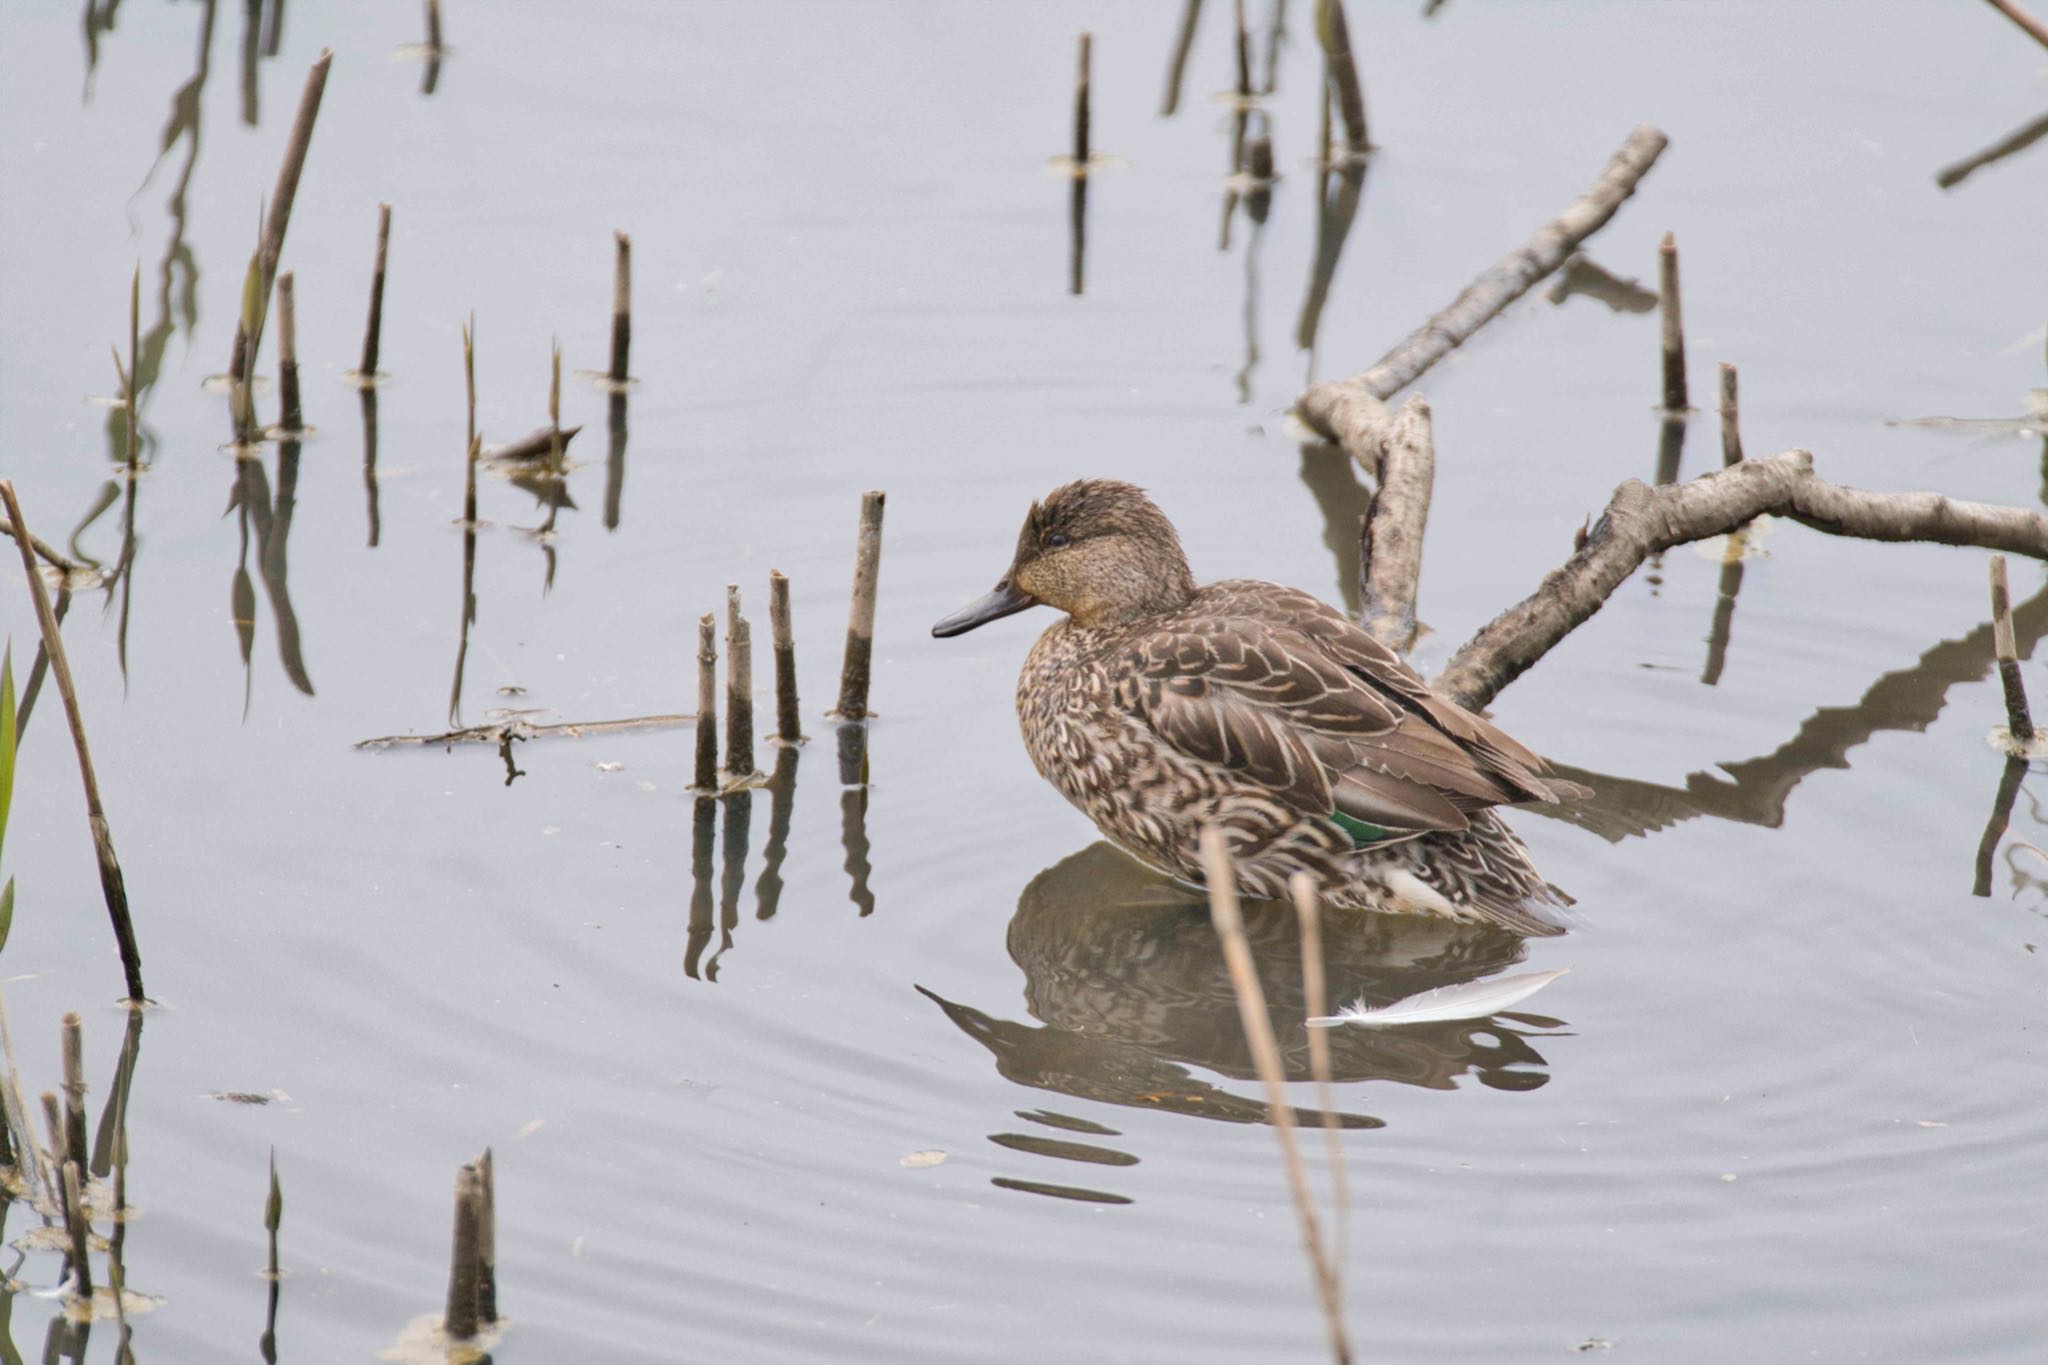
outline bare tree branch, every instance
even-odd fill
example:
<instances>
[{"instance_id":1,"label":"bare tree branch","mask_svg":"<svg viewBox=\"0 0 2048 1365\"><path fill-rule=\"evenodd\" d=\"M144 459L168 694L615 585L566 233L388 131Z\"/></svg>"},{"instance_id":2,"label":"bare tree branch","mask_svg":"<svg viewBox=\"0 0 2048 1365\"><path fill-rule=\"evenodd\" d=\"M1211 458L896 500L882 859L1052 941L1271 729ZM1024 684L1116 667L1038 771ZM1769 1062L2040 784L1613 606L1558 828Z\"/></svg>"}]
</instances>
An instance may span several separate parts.
<instances>
[{"instance_id":1,"label":"bare tree branch","mask_svg":"<svg viewBox=\"0 0 2048 1365\"><path fill-rule=\"evenodd\" d=\"M2048 559L2048 517L2020 509L1957 501L1931 492L1881 493L1830 484L1813 474L1811 454L1795 449L1709 473L1686 483L1652 488L1632 479L1621 486L1579 548L1526 599L1498 616L1455 654L1432 686L1467 708L1479 709L1603 605L1607 597L1652 553L1732 531L1761 514L1784 515L1827 533L1881 541L1920 541L1980 547Z\"/></svg>"}]
</instances>

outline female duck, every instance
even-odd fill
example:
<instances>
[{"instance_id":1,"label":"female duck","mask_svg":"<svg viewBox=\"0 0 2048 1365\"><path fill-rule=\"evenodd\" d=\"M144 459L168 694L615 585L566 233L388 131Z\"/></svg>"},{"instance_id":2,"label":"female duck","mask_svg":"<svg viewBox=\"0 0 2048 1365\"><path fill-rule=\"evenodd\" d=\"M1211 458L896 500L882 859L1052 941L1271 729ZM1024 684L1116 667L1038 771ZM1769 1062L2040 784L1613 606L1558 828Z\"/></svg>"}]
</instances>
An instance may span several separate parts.
<instances>
[{"instance_id":1,"label":"female duck","mask_svg":"<svg viewBox=\"0 0 2048 1365\"><path fill-rule=\"evenodd\" d=\"M1171 877L1200 884L1199 831L1213 822L1226 836L1244 895L1278 898L1293 873L1306 870L1334 904L1490 922L1532 936L1563 932L1557 911L1570 900L1535 871L1525 847L1491 809L1498 805L1574 798L1586 789L1547 776L1544 761L1492 725L1431 693L1418 674L1343 615L1304 592L1257 580L1229 580L1198 588L1171 523L1138 487L1092 479L1064 485L1030 509L1009 570L990 594L936 623L933 635L947 638L1041 603L1068 613L1039 637L1020 673L1016 704L1026 746L1037 769L1123 850Z\"/></svg>"}]
</instances>

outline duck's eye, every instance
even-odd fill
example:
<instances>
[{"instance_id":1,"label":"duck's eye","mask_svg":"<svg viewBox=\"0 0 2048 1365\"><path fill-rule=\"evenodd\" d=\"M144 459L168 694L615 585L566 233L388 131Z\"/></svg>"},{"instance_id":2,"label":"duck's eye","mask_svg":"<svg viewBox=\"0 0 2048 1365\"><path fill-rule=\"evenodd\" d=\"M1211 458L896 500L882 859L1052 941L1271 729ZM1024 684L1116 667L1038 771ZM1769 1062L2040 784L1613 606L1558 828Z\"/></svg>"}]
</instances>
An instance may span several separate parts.
<instances>
[{"instance_id":1,"label":"duck's eye","mask_svg":"<svg viewBox=\"0 0 2048 1365\"><path fill-rule=\"evenodd\" d=\"M1061 548L1071 544L1071 539L1067 534L1056 532L1049 537L1047 543L1050 548Z\"/></svg>"}]
</instances>

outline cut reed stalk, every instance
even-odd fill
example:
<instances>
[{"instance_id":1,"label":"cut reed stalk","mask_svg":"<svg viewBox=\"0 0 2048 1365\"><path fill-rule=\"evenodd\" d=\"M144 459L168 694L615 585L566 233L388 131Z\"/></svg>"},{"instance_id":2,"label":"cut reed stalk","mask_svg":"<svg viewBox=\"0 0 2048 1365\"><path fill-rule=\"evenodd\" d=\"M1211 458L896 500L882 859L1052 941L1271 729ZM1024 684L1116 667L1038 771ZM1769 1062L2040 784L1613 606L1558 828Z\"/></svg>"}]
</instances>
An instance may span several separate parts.
<instances>
[{"instance_id":1,"label":"cut reed stalk","mask_svg":"<svg viewBox=\"0 0 2048 1365\"><path fill-rule=\"evenodd\" d=\"M728 782L745 781L755 774L751 660L751 626L742 615L739 590L735 583L727 585L727 682L724 768Z\"/></svg>"},{"instance_id":2,"label":"cut reed stalk","mask_svg":"<svg viewBox=\"0 0 2048 1365\"><path fill-rule=\"evenodd\" d=\"M479 1325L479 1251L482 1215L482 1192L479 1174L475 1164L465 1164L459 1170L455 1183L450 1269L443 1324L445 1335L453 1342L476 1337Z\"/></svg>"},{"instance_id":3,"label":"cut reed stalk","mask_svg":"<svg viewBox=\"0 0 2048 1365\"><path fill-rule=\"evenodd\" d=\"M1736 365L1724 362L1719 365L1719 409L1724 467L1732 466L1741 462L1744 458L1739 426L1738 374Z\"/></svg>"},{"instance_id":4,"label":"cut reed stalk","mask_svg":"<svg viewBox=\"0 0 2048 1365\"><path fill-rule=\"evenodd\" d=\"M63 1210L70 1241L69 1257L78 1297L89 1305L93 1296L92 1273L89 1259L90 1231L82 1189L80 1167L76 1162L66 1161L63 1168Z\"/></svg>"},{"instance_id":5,"label":"cut reed stalk","mask_svg":"<svg viewBox=\"0 0 2048 1365\"><path fill-rule=\"evenodd\" d=\"M1202 0L1184 0L1184 5L1169 66L1160 114L1169 118L1177 112L1187 64L1197 29L1202 4Z\"/></svg>"},{"instance_id":6,"label":"cut reed stalk","mask_svg":"<svg viewBox=\"0 0 2048 1365\"><path fill-rule=\"evenodd\" d=\"M275 1150L272 1146L269 1159L269 1186L265 1204L264 1221L267 1237L267 1276L274 1281L280 1277L279 1238L283 1208L283 1200L275 1156Z\"/></svg>"},{"instance_id":7,"label":"cut reed stalk","mask_svg":"<svg viewBox=\"0 0 2048 1365\"><path fill-rule=\"evenodd\" d=\"M71 730L85 793L88 816L103 892L122 961L130 1002L145 1003L140 957L130 917L124 881L101 800L73 680L60 629L43 580L35 566L32 542L12 481L0 479L0 500L4 500L9 520L18 533L15 537L51 668L57 682Z\"/></svg>"},{"instance_id":8,"label":"cut reed stalk","mask_svg":"<svg viewBox=\"0 0 2048 1365\"><path fill-rule=\"evenodd\" d=\"M138 387L140 267L138 261L131 276L128 359L124 387L124 399L126 411L126 460L131 476L135 473L140 453L139 428L139 400Z\"/></svg>"},{"instance_id":9,"label":"cut reed stalk","mask_svg":"<svg viewBox=\"0 0 2048 1365\"><path fill-rule=\"evenodd\" d=\"M309 70L270 200L256 258L260 285L256 298L267 299L274 285L289 220L322 99L333 52L324 48ZM230 377L245 375L262 338L260 311L254 326L238 325L227 372Z\"/></svg>"},{"instance_id":10,"label":"cut reed stalk","mask_svg":"<svg viewBox=\"0 0 2048 1365\"><path fill-rule=\"evenodd\" d=\"M771 570L769 577L770 591L770 614L776 690L778 740L785 744L797 744L802 740L788 580L780 571Z\"/></svg>"},{"instance_id":11,"label":"cut reed stalk","mask_svg":"<svg viewBox=\"0 0 2048 1365\"><path fill-rule=\"evenodd\" d=\"M294 274L288 270L280 274L276 288L279 325L279 380L280 410L279 425L285 432L298 432L303 426L300 385L296 347Z\"/></svg>"},{"instance_id":12,"label":"cut reed stalk","mask_svg":"<svg viewBox=\"0 0 2048 1365\"><path fill-rule=\"evenodd\" d=\"M631 244L629 235L623 231L615 231L615 266L613 288L610 364L608 378L613 385L622 386L629 382L629 358L631 339Z\"/></svg>"},{"instance_id":13,"label":"cut reed stalk","mask_svg":"<svg viewBox=\"0 0 2048 1365\"><path fill-rule=\"evenodd\" d=\"M700 792L716 792L718 785L717 667L716 625L714 617L707 613L700 618L698 629L698 705L695 726L695 775L694 788Z\"/></svg>"},{"instance_id":14,"label":"cut reed stalk","mask_svg":"<svg viewBox=\"0 0 2048 1365\"><path fill-rule=\"evenodd\" d=\"M1659 289L1661 340L1663 407L1667 413L1683 413L1689 408L1679 276L1678 254L1674 235L1667 231L1659 245Z\"/></svg>"},{"instance_id":15,"label":"cut reed stalk","mask_svg":"<svg viewBox=\"0 0 2048 1365\"><path fill-rule=\"evenodd\" d=\"M425 15L427 42L426 46L431 54L438 56L444 50L440 5L439 0L425 0Z\"/></svg>"},{"instance_id":16,"label":"cut reed stalk","mask_svg":"<svg viewBox=\"0 0 2048 1365\"><path fill-rule=\"evenodd\" d=\"M391 205L380 202L378 209L378 223L373 272L362 352L358 373L359 383L374 384L378 376L384 289L387 271L388 247L391 219Z\"/></svg>"},{"instance_id":17,"label":"cut reed stalk","mask_svg":"<svg viewBox=\"0 0 2048 1365\"><path fill-rule=\"evenodd\" d=\"M61 1172L67 1146L64 1135L61 1102L54 1091L44 1091L39 1098L45 1130L44 1147L52 1165L52 1171L58 1178L56 1193L61 1207Z\"/></svg>"},{"instance_id":18,"label":"cut reed stalk","mask_svg":"<svg viewBox=\"0 0 2048 1365\"><path fill-rule=\"evenodd\" d=\"M842 720L855 721L867 719L872 659L874 626L885 495L880 489L864 492L861 507L850 615L836 715Z\"/></svg>"},{"instance_id":19,"label":"cut reed stalk","mask_svg":"<svg viewBox=\"0 0 2048 1365\"><path fill-rule=\"evenodd\" d=\"M1348 152L1354 157L1372 150L1367 124L1362 86L1354 56L1342 0L1318 0L1316 19L1317 34L1325 55L1330 88L1342 116Z\"/></svg>"},{"instance_id":20,"label":"cut reed stalk","mask_svg":"<svg viewBox=\"0 0 2048 1365\"><path fill-rule=\"evenodd\" d=\"M1333 1100L1329 1029L1313 1028L1306 1029L1309 1055L1325 1137L1334 1208L1330 1270L1340 1296L1351 1199L1339 1121ZM1299 923L1305 1006L1309 1018L1323 1017L1328 1013L1325 986L1325 969L1320 928L1320 902L1313 880L1307 873L1295 873L1289 884Z\"/></svg>"},{"instance_id":21,"label":"cut reed stalk","mask_svg":"<svg viewBox=\"0 0 2048 1365\"><path fill-rule=\"evenodd\" d=\"M1282 1160L1330 1341L1333 1358L1348 1365L1351 1355L1334 1269L1322 1239L1295 1133L1293 1111L1286 1098L1284 1067L1241 918L1233 864L1220 829L1206 824L1200 833L1200 849L1211 909L1249 1049L1266 1093L1269 1118L1281 1150Z\"/></svg>"},{"instance_id":22,"label":"cut reed stalk","mask_svg":"<svg viewBox=\"0 0 2048 1365\"><path fill-rule=\"evenodd\" d=\"M1073 148L1072 155L1074 173L1078 175L1086 173L1091 153L1091 135L1092 35L1086 31L1078 36L1077 65L1074 104Z\"/></svg>"},{"instance_id":23,"label":"cut reed stalk","mask_svg":"<svg viewBox=\"0 0 2048 1365\"><path fill-rule=\"evenodd\" d=\"M64 1099L64 1155L82 1170L89 1170L89 1155L86 1134L85 1085L82 1056L82 1019L76 1012L68 1012L61 1019L61 1047Z\"/></svg>"},{"instance_id":24,"label":"cut reed stalk","mask_svg":"<svg viewBox=\"0 0 2048 1365\"><path fill-rule=\"evenodd\" d=\"M498 1320L497 1291L495 1272L495 1200L494 1157L492 1149L487 1147L477 1161L481 1203L478 1236L477 1312L480 1322L486 1325L493 1324Z\"/></svg>"},{"instance_id":25,"label":"cut reed stalk","mask_svg":"<svg viewBox=\"0 0 2048 1365\"><path fill-rule=\"evenodd\" d=\"M2005 556L1995 553L1990 559L1989 576L1995 653L2006 706L2010 739L2017 745L2027 745L2035 739L2035 731L2016 653Z\"/></svg>"}]
</instances>

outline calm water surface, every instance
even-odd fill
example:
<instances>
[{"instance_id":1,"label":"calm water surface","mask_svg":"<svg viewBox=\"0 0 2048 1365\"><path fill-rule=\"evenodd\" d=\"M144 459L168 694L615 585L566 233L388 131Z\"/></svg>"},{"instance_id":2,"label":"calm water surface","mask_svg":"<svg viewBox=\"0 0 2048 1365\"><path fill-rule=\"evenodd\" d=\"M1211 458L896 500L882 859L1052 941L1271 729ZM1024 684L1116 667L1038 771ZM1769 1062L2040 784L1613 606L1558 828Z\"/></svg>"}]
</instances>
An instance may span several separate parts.
<instances>
[{"instance_id":1,"label":"calm water surface","mask_svg":"<svg viewBox=\"0 0 2048 1365\"><path fill-rule=\"evenodd\" d=\"M1291 4L1268 111L1282 177L1262 226L1240 212L1219 251L1231 130L1227 6L1205 7L1176 117L1158 115L1179 5L448 5L450 55L423 96L416 5L287 6L274 57L242 5L128 0L114 11L13 4L0 17L0 459L42 535L119 573L71 599L66 629L159 1008L145 1018L131 1103L129 1282L164 1302L134 1325L139 1360L223 1359L257 1351L267 1152L286 1190L279 1359L365 1360L441 1301L452 1169L488 1142L498 1148L504 1360L1317 1360L1321 1334L1278 1168L1205 916L1112 854L1028 769L1009 714L1014 672L1043 614L938 643L927 624L995 579L1028 498L1081 474L1136 479L1176 518L1201 574L1268 576L1342 599L1363 492L1340 460L1300 445L1284 414L1308 376L1358 370L1580 191L1636 122L1662 126L1673 146L1589 254L1613 276L1654 282L1657 238L1680 237L1696 396L1735 360L1751 452L1806 446L1842 481L2038 506L2041 444L1885 419L2014 416L2043 376L2043 151L2022 152L1940 190L1935 172L2033 122L2048 105L2048 57L1986 7L1895 4L1352 7L1377 140L1311 354L1297 345L1318 243L1312 7ZM1364 1360L1527 1361L1603 1342L1637 1360L2031 1361L2048 1338L2042 1040L2048 815L2025 789L1977 898L1977 847L2000 777L1981 553L1841 543L1777 525L1747 566L1716 680L1703 684L1723 568L1691 548L1667 555L1497 704L1503 724L1604 790L1579 823L1518 818L1545 871L1580 897L1589 926L1552 942L1370 918L1332 929L1331 991L1380 999L1511 968L1573 968L1522 1016L1336 1040L1352 1187L1346 1300ZM1421 600L1430 666L1555 564L1618 480L1657 473L1655 319L1625 287L1549 297L1547 284L1427 378L1441 460ZM697 618L738 581L764 640L767 570L791 575L808 725L825 738L860 489L889 490L869 790L841 789L828 742L802 749L785 779L693 829L687 730L525 744L514 781L491 747L355 752L353 742L529 706L574 721L688 709ZM28 726L7 859L21 898L4 962L11 1020L31 1093L56 1081L58 1016L83 1009L96 1107L116 1066L118 981L55 699L46 689ZM238 465L208 375L225 367L241 278L304 71L322 45L337 55L288 240L313 440ZM465 645L460 323L477 315L480 426L495 441L544 423L550 337L571 369L604 365L613 228L635 237L637 375L618 456L603 395L571 382L563 420L586 426L548 538L549 491L485 477ZM1121 160L1090 185L1085 295L1070 297L1064 151L1074 33L1095 30L1095 146ZM103 395L140 262L148 469L128 502ZM378 201L395 209L373 469L352 387ZM1305 1065L1291 920L1254 914L1259 961L1292 1065ZM0 571L18 671L34 647L19 571ZM2023 643L2048 633L2041 570L2018 564ZM16 1351L46 1340L48 1300L7 1301ZM1688 476L1719 456L1707 416L1681 455ZM47 1288L58 1260L34 1251L16 1278Z\"/></svg>"}]
</instances>

